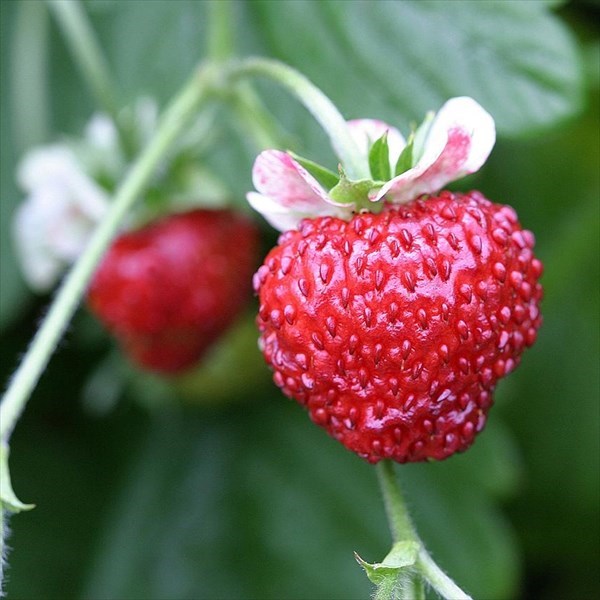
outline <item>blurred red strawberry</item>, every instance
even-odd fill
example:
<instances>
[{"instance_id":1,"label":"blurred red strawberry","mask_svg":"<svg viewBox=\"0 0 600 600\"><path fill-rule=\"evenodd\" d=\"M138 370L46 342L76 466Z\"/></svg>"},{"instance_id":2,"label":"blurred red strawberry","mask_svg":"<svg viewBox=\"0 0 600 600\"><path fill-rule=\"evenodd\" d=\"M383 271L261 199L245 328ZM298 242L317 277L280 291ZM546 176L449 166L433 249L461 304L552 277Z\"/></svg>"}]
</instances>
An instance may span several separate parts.
<instances>
[{"instance_id":1,"label":"blurred red strawberry","mask_svg":"<svg viewBox=\"0 0 600 600\"><path fill-rule=\"evenodd\" d=\"M163 373L174 374L186 370L199 361L207 349L235 319L249 297L251 276L255 266L258 241L258 230L247 218L233 211L199 209L168 216L135 231L125 233L115 240L100 265L91 283L87 298L90 309L117 339L131 359L143 368Z\"/></svg>"}]
</instances>

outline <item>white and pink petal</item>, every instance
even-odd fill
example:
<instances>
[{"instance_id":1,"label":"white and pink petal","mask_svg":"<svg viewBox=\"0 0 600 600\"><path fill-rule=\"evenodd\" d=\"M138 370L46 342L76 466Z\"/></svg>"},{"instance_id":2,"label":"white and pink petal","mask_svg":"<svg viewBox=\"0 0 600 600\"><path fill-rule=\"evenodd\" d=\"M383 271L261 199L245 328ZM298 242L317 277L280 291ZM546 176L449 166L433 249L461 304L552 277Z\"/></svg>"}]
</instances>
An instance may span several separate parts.
<instances>
[{"instance_id":1,"label":"white and pink petal","mask_svg":"<svg viewBox=\"0 0 600 600\"><path fill-rule=\"evenodd\" d=\"M475 172L482 166L489 155L495 142L495 127L493 119L476 101L467 97L460 97L449 100L437 114L432 123L425 141L422 155L413 167L385 184L372 199L378 201L384 198L393 203L405 203L422 194L435 193L450 182Z\"/></svg>"},{"instance_id":2,"label":"white and pink petal","mask_svg":"<svg viewBox=\"0 0 600 600\"><path fill-rule=\"evenodd\" d=\"M288 154L277 150L266 150L257 157L253 169L253 183L258 192L249 192L246 197L251 206L261 214L272 226L281 231L295 228L303 218L328 215L346 218L352 213L354 205L335 202L313 176Z\"/></svg>"},{"instance_id":3,"label":"white and pink petal","mask_svg":"<svg viewBox=\"0 0 600 600\"><path fill-rule=\"evenodd\" d=\"M380 120L372 119L355 119L348 122L351 135L366 160L368 160L369 151L374 142L383 136L384 133L388 133L387 139L388 143L391 169L393 170L400 154L406 145L406 142L399 130Z\"/></svg>"},{"instance_id":4,"label":"white and pink petal","mask_svg":"<svg viewBox=\"0 0 600 600\"><path fill-rule=\"evenodd\" d=\"M287 207L295 210L308 211L319 208L322 204L327 203L328 197L327 193L314 177L287 153L276 150L267 150L260 153L254 163L252 176L255 189L261 194L267 196L283 207Z\"/></svg>"}]
</instances>

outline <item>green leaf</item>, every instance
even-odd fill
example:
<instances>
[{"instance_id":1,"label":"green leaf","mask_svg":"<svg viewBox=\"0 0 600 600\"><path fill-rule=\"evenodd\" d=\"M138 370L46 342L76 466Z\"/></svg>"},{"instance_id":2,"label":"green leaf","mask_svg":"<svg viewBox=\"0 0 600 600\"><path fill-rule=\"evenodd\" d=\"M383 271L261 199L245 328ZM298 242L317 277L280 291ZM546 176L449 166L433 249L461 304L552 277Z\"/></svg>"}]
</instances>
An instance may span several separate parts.
<instances>
[{"instance_id":1,"label":"green leaf","mask_svg":"<svg viewBox=\"0 0 600 600\"><path fill-rule=\"evenodd\" d=\"M292 151L288 151L292 158L304 168L327 190L334 188L339 183L339 178L335 173L313 161L302 157Z\"/></svg>"},{"instance_id":2,"label":"green leaf","mask_svg":"<svg viewBox=\"0 0 600 600\"><path fill-rule=\"evenodd\" d=\"M380 585L384 580L389 578L396 579L402 570L412 567L415 563L417 559L420 547L418 543L414 541L401 541L394 544L391 550L381 563L370 564L365 561L355 552L355 558L365 571L370 581L376 585Z\"/></svg>"},{"instance_id":3,"label":"green leaf","mask_svg":"<svg viewBox=\"0 0 600 600\"><path fill-rule=\"evenodd\" d=\"M387 139L387 130L379 139L374 142L369 151L369 165L371 174L374 180L383 181L387 181L391 179L391 173L389 153L389 147Z\"/></svg>"},{"instance_id":4,"label":"green leaf","mask_svg":"<svg viewBox=\"0 0 600 600\"><path fill-rule=\"evenodd\" d=\"M375 116L406 129L411 120L421 121L426 110L438 109L449 97L466 95L474 98L494 116L499 134L518 136L548 127L566 119L581 109L583 102L583 81L580 57L573 36L546 3L496 0L477 2L458 0L447 2L428 0L417 2L348 2L335 0L286 2L262 1L247 4L248 23L257 18L260 37L269 53L295 65L301 65L308 76L326 91L349 117ZM307 23L311 26L281 27L283 22ZM360 102L356 90L356 81L360 81ZM330 81L335 72L335 85Z\"/></svg>"},{"instance_id":5,"label":"green leaf","mask_svg":"<svg viewBox=\"0 0 600 600\"><path fill-rule=\"evenodd\" d=\"M218 411L184 412L158 411L142 448L133 455L126 477L122 479L97 547L90 580L80 596L94 598L154 597L295 598L300 588L304 598L328 598L363 599L369 596L370 584L353 559L351 549L356 547L363 556L382 556L389 547L389 535L374 470L312 424L303 410L275 389L241 408L238 404ZM485 458L503 454L487 430L467 454L438 464L404 466L401 475L424 541L440 565L478 597L508 598L515 586L515 547L509 524L495 507L486 487L473 483L493 476L494 463ZM409 560L401 551L381 561L395 567ZM481 455L481 460L471 464L470 457ZM458 458L462 468L452 467Z\"/></svg>"},{"instance_id":6,"label":"green leaf","mask_svg":"<svg viewBox=\"0 0 600 600\"><path fill-rule=\"evenodd\" d=\"M8 460L9 456L9 449L6 444L0 443L0 500L1 508L14 512L28 511L34 508L35 504L25 504L20 501L15 494L12 488L9 470Z\"/></svg>"}]
</instances>

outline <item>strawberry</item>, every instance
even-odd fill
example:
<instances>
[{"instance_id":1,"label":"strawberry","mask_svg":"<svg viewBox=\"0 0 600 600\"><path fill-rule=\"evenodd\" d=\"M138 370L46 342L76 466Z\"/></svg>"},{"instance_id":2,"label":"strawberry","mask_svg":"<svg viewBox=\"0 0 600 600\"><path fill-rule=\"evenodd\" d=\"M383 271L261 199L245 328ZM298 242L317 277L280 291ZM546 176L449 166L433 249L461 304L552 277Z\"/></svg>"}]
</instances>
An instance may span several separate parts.
<instances>
[{"instance_id":1,"label":"strawberry","mask_svg":"<svg viewBox=\"0 0 600 600\"><path fill-rule=\"evenodd\" d=\"M257 229L249 220L229 210L198 210L171 215L135 231L125 233L116 239L106 254L91 283L87 298L89 307L117 339L134 362L147 369L165 373L178 373L194 365L208 348L231 323L246 302L258 241Z\"/></svg>"},{"instance_id":2,"label":"strawberry","mask_svg":"<svg viewBox=\"0 0 600 600\"><path fill-rule=\"evenodd\" d=\"M347 447L372 464L387 458L402 462L443 459L470 446L485 424L497 381L518 366L523 350L534 343L541 320L540 312L542 263L533 255L534 234L521 228L513 208L492 203L480 193L455 194L445 191L395 206L385 202L381 212L356 214L349 219L326 215L300 221L298 229L284 232L253 279L260 301L258 320L261 350L274 372L274 380L284 393L306 407L312 420Z\"/></svg>"}]
</instances>

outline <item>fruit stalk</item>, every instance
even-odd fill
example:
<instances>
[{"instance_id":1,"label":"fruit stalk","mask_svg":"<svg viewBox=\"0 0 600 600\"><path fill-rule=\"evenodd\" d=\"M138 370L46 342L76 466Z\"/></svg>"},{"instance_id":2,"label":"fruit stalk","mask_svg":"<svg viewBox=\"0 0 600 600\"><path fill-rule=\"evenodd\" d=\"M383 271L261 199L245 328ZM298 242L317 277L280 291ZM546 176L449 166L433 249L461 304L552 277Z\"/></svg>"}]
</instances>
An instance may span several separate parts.
<instances>
[{"instance_id":1,"label":"fruit stalk","mask_svg":"<svg viewBox=\"0 0 600 600\"><path fill-rule=\"evenodd\" d=\"M414 590L418 587L413 579L421 577L425 580L444 598L448 600L472 600L470 596L458 587L439 567L428 553L418 535L410 517L399 485L395 474L393 462L389 460L383 460L378 463L376 467L390 529L394 543L403 541L408 542L416 542L419 548L415 565L415 572L397 583L395 587L400 587L400 593L407 592L406 598L414 598L414 591L410 590L411 584Z\"/></svg>"},{"instance_id":2,"label":"fruit stalk","mask_svg":"<svg viewBox=\"0 0 600 600\"><path fill-rule=\"evenodd\" d=\"M48 362L50 357L67 326L102 255L115 235L124 216L139 196L153 175L157 166L207 98L209 94L211 71L207 66L196 71L165 111L155 136L133 166L117 192L106 216L95 231L87 247L62 284L53 303L22 362L15 373L0 405L0 440L7 443L14 427L30 395Z\"/></svg>"},{"instance_id":3,"label":"fruit stalk","mask_svg":"<svg viewBox=\"0 0 600 600\"><path fill-rule=\"evenodd\" d=\"M348 178L357 180L369 178L369 170L367 162L361 155L357 146L350 133L347 123L336 107L327 96L306 77L294 69L279 61L261 58L248 58L231 65L227 74L230 82L252 75L266 77L276 82L285 88L298 98L318 122L329 137L335 151L343 164Z\"/></svg>"}]
</instances>

